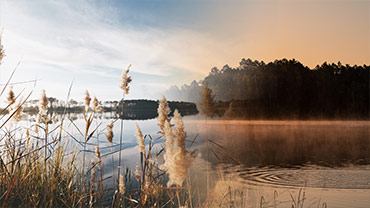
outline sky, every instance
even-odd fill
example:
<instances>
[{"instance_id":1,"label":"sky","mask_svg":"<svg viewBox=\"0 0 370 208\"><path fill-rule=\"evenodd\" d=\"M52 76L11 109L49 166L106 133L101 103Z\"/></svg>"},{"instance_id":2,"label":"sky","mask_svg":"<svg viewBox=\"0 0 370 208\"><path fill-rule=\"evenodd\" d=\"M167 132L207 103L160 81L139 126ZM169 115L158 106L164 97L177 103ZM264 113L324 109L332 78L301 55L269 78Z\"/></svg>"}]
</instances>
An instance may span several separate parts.
<instances>
[{"instance_id":1,"label":"sky","mask_svg":"<svg viewBox=\"0 0 370 208\"><path fill-rule=\"evenodd\" d=\"M0 67L0 83L4 84L15 67L20 63L11 82L37 80L35 89L32 83L14 85L16 93L24 89L24 94L33 89L32 98L40 97L41 89L45 89L48 96L65 99L72 81L71 98L83 101L85 89L100 100L119 100L123 94L119 88L122 71L132 64L130 73L133 78L130 94L125 98L130 99L160 99L162 93L172 85L189 84L193 79L198 81L206 77L213 66L220 68L227 64L235 68L243 57L268 62L283 58L295 58L311 68L326 61L361 65L370 63L370 1L366 0L247 0L92 0L62 0L58 1L44 0L0 0L0 27L2 31L2 41L6 55Z\"/></svg>"}]
</instances>

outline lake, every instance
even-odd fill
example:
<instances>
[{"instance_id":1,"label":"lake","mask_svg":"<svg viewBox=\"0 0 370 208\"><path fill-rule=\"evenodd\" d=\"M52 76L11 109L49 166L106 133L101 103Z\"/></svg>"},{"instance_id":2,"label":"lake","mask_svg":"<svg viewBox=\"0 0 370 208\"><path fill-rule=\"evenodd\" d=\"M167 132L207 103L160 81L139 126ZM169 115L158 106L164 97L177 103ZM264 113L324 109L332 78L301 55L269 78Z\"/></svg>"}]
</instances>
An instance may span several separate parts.
<instances>
[{"instance_id":1,"label":"lake","mask_svg":"<svg viewBox=\"0 0 370 208\"><path fill-rule=\"evenodd\" d=\"M222 180L218 179L214 180L215 199L224 199L217 204L230 206L228 199L232 196L233 206L241 205L268 207L291 207L292 201L296 201L295 208L302 198L306 198L304 207L322 207L324 202L330 207L370 207L370 122L366 121L239 121L208 120L205 126L206 121L189 119L185 122L192 133L200 132L199 138L205 138L208 133L208 138L217 144L210 143L210 159L215 164L223 164L215 167L218 171L215 175L222 175ZM198 148L205 153L204 145Z\"/></svg>"},{"instance_id":2,"label":"lake","mask_svg":"<svg viewBox=\"0 0 370 208\"><path fill-rule=\"evenodd\" d=\"M184 118L186 132L188 136L188 148L194 152L195 159L191 173L199 192L204 194L206 167L210 164L209 200L217 207L280 207L297 207L304 203L304 207L364 207L370 207L370 121L270 121L220 120L214 119L206 120L198 116L188 116ZM158 134L157 120L123 120L122 169L127 168L134 170L140 158L136 147L135 126L137 123L144 134L151 136L158 152L163 141ZM104 135L106 126L114 116L109 114L98 115L93 122L92 129L99 125L99 131L88 141L86 156L91 159L95 145L99 145L104 156L105 178L112 175L111 147ZM84 132L85 121L82 115L73 115L74 119L66 120L65 125L66 132L62 141L69 143L69 148L78 144L74 141L83 139L80 132ZM119 146L121 120L115 120L114 128L113 151L117 151ZM118 167L118 151L113 154L114 169ZM30 126L30 121L24 121L19 125ZM205 162L207 157L210 163ZM209 144L207 150L206 140ZM111 183L107 181L108 188Z\"/></svg>"}]
</instances>

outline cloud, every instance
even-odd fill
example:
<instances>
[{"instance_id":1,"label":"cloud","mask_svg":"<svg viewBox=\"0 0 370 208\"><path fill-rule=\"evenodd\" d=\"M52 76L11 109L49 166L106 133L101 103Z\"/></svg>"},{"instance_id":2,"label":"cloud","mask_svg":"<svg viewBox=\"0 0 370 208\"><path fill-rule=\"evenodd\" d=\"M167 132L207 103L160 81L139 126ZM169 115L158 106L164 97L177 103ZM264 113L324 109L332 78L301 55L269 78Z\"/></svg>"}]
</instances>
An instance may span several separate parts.
<instances>
[{"instance_id":1,"label":"cloud","mask_svg":"<svg viewBox=\"0 0 370 208\"><path fill-rule=\"evenodd\" d=\"M100 85L109 86L109 83L119 82L120 72L132 63L132 70L137 74L137 79L147 83L143 85L138 83L139 90L132 87L134 93L141 96L148 97L145 88L155 85L153 94L159 94L171 85L185 83L204 76L211 67L210 63L218 63L221 59L213 53L224 54L217 51L224 47L214 38L201 32L185 28L163 28L145 27L135 28L120 24L115 15L108 14L106 10L101 10L88 3L62 2L50 1L52 2L31 4L25 1L21 3L6 0L2 5L2 21L4 25L3 37L7 56L2 67L9 69L22 58L20 69L23 75L19 75L14 79L25 80L36 77L39 79L39 88L50 88L47 83L63 83L68 86L72 79L93 91ZM149 80L139 79L145 74L149 76ZM51 92L60 93L58 89ZM117 90L113 90L114 93L120 94ZM158 76L166 78L158 80ZM101 85L95 81L102 81ZM112 93L108 95L116 97ZM93 84L87 80L94 81Z\"/></svg>"},{"instance_id":2,"label":"cloud","mask_svg":"<svg viewBox=\"0 0 370 208\"><path fill-rule=\"evenodd\" d=\"M242 57L268 61L272 61L277 58L296 58L309 65L316 64L328 56L319 52L325 50L333 60L339 57L349 57L355 49L334 51L333 46L338 42L362 49L363 37L369 34L369 27L357 27L365 28L362 36L353 41L337 33L336 43L331 39L327 41L318 39L323 35L310 35L314 28L320 28L326 25L316 26L319 21L311 21L311 10L303 13L302 3L297 5L285 3L250 1L175 1L117 1L111 0L102 2L98 1L20 1L3 0L0 4L0 23L3 28L4 44L7 56L4 60L0 77L2 82L19 60L23 61L15 78L21 81L39 78L38 88L50 88L49 83L60 83L68 86L72 79L82 88L98 91L106 90L118 84L121 73L129 64L133 65L132 70L135 74L131 97L155 98L147 96L148 89L154 90L156 95L174 83L179 85L203 78L213 66L221 67L226 64L236 66ZM318 8L314 7L316 12L323 17L321 22L325 22L325 17L338 15L337 9L329 12L320 9L321 3L317 3ZM116 88L100 95L106 99L117 99L121 93ZM352 9L359 12L354 21L370 15L357 9L365 6L360 5ZM354 15L341 12L342 19L348 19ZM296 9L308 16L292 15ZM358 57L364 57L370 53L368 49L361 55L351 55ZM299 25L302 30L298 31L290 25ZM351 3L344 3L340 8L346 8ZM319 50L312 46L326 46ZM292 44L287 44L287 36ZM65 96L58 93L57 97ZM57 90L53 89L57 95Z\"/></svg>"},{"instance_id":3,"label":"cloud","mask_svg":"<svg viewBox=\"0 0 370 208\"><path fill-rule=\"evenodd\" d=\"M138 31L124 28L119 25L106 24L103 20L110 15L99 13L97 9L91 7L86 4L79 6L87 9L88 13L82 14L70 9L70 5L63 3L53 3L46 5L46 10L56 11L60 14L45 16L36 14L40 7L34 8L29 8L7 1L2 6L2 20L4 24L3 42L5 47L7 56L2 67L9 69L23 57L21 67L22 75L14 79L26 79L37 76L41 83L45 80L66 81L74 77L78 79L95 79L90 76L110 78L118 82L122 70L132 63L133 71L144 74L168 77L174 73L173 69L188 70L175 61L171 61L172 57L167 55L171 52L166 47L170 38L176 42L172 36L177 36L176 32L167 32L152 28ZM59 15L67 16L67 20L59 21ZM89 88L95 88L96 82L93 87L82 81ZM163 87L164 83L153 83ZM3 76L9 75L10 70L5 70L9 73ZM61 75L55 78L56 74Z\"/></svg>"}]
</instances>

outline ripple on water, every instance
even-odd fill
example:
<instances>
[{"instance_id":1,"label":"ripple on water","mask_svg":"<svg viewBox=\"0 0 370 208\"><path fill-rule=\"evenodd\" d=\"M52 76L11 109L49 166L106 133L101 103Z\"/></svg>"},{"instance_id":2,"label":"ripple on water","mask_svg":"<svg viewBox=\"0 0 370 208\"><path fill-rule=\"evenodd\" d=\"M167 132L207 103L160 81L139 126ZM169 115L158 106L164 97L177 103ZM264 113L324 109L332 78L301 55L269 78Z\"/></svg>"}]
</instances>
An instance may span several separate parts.
<instances>
[{"instance_id":1,"label":"ripple on water","mask_svg":"<svg viewBox=\"0 0 370 208\"><path fill-rule=\"evenodd\" d=\"M303 187L318 188L341 189L370 189L370 166L353 166L332 168L313 166L303 166L305 167L293 168L278 168L274 167L262 168L249 168L233 167L238 174L245 180L245 183L256 185L286 187ZM229 166L229 171L231 170Z\"/></svg>"}]
</instances>

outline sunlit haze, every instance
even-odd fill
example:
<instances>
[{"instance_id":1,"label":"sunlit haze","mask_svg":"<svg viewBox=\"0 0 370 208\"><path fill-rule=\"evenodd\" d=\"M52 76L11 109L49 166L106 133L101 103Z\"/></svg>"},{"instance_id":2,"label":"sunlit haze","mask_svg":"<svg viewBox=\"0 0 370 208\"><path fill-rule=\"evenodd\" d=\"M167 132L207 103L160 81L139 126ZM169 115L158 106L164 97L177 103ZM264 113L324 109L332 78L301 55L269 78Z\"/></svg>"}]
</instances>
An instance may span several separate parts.
<instances>
[{"instance_id":1,"label":"sunlit haze","mask_svg":"<svg viewBox=\"0 0 370 208\"><path fill-rule=\"evenodd\" d=\"M267 1L205 0L201 1L189 0L122 1L118 0L100 1L52 1L0 0L0 26L2 30L4 48L6 55L1 66L0 83L5 83L18 62L21 62L11 82L27 81L37 79L37 84L32 97L40 97L40 89L45 89L48 95L62 99L67 96L68 88L73 80L72 98L82 100L84 91L88 89L90 93L103 100L119 99L122 94L119 88L121 72L132 63L131 73L133 80L128 98L140 98L159 99L161 94L172 85L181 85L204 78L213 66L220 67L224 65L237 66L242 58L268 62L283 58L294 58L312 68L325 61L359 65L370 64L370 2L366 0L333 0L295 1L285 0ZM33 84L15 86L15 91L19 91Z\"/></svg>"}]
</instances>

